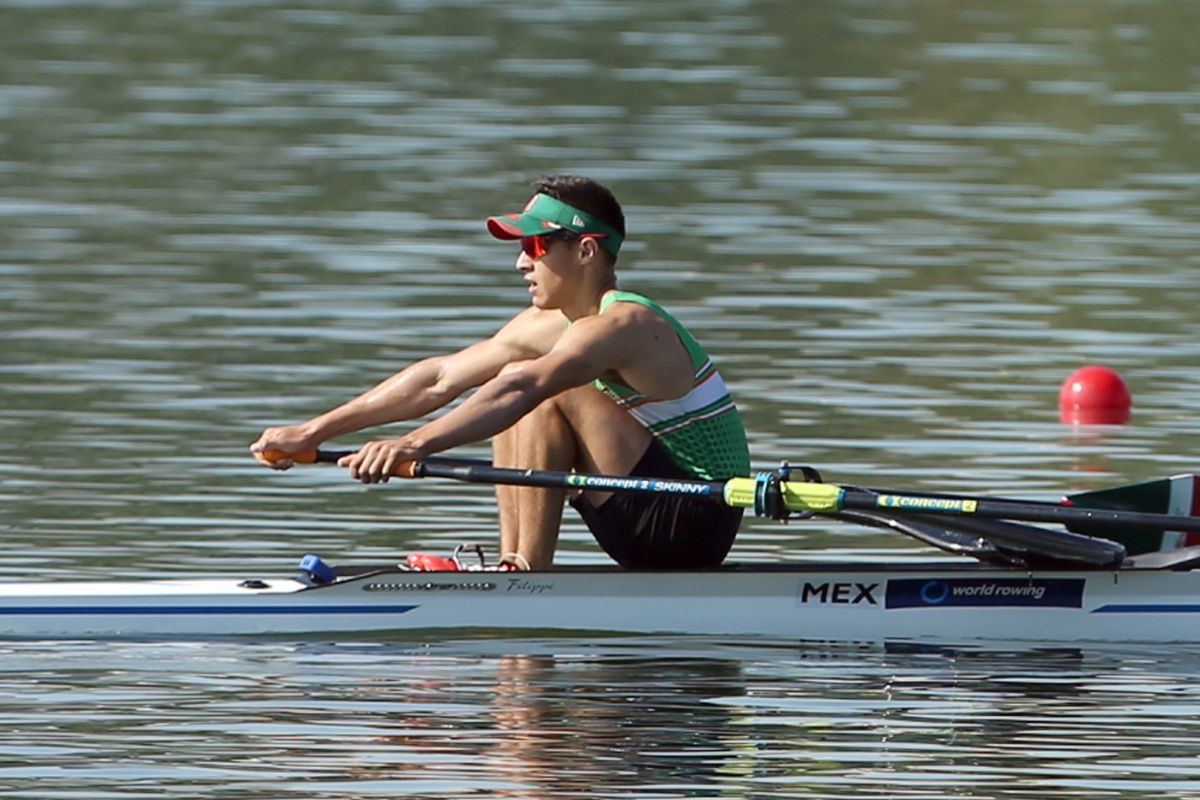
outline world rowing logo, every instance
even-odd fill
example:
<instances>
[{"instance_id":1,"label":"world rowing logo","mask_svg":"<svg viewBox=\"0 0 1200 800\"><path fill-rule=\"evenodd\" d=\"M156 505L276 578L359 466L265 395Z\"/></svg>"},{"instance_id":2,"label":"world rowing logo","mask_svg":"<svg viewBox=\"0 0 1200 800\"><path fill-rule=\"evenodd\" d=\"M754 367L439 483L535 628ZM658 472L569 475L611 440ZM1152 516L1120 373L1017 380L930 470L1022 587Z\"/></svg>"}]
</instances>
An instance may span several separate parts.
<instances>
[{"instance_id":1,"label":"world rowing logo","mask_svg":"<svg viewBox=\"0 0 1200 800\"><path fill-rule=\"evenodd\" d=\"M938 605L944 602L950 594L950 588L944 581L938 580L931 580L921 587L919 595L921 600L928 605Z\"/></svg>"},{"instance_id":2,"label":"world rowing logo","mask_svg":"<svg viewBox=\"0 0 1200 800\"><path fill-rule=\"evenodd\" d=\"M929 578L905 578L889 579L884 593L885 607L889 609L922 608L1002 607L1053 607L1081 608L1085 579L1002 578L996 577L968 578L933 577Z\"/></svg>"}]
</instances>

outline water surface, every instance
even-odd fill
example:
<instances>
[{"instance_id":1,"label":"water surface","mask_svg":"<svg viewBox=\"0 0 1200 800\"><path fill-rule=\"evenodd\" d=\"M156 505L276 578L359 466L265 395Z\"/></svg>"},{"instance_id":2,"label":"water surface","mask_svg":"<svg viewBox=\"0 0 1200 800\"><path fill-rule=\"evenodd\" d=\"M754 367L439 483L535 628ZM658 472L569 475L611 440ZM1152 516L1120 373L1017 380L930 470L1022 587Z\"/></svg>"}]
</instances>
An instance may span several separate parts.
<instances>
[{"instance_id":1,"label":"water surface","mask_svg":"<svg viewBox=\"0 0 1200 800\"><path fill-rule=\"evenodd\" d=\"M346 2L63 2L0 3L0 485L1 577L9 580L287 571L305 551L336 561L374 560L494 537L495 505L486 489L424 481L365 489L328 468L269 474L244 453L263 426L301 419L343 401L414 359L485 337L526 302L511 247L490 239L482 217L517 207L540 172L588 172L615 187L631 219L621 285L653 294L698 333L728 378L749 424L756 467L811 463L833 481L1038 498L1196 469L1197 303L1200 71L1193 40L1200 9L1172 2L613 2ZM707 642L382 642L10 643L0 650L7 724L0 750L0 797L407 796L1196 797L1194 654L1161 651L970 655ZM914 542L830 523L749 521L733 557L769 561L813 553L891 560L923 554ZM1076 428L1059 423L1055 398L1070 371L1095 361L1119 370L1135 394L1130 425ZM593 564L604 559L578 521L568 518L558 561Z\"/></svg>"}]
</instances>

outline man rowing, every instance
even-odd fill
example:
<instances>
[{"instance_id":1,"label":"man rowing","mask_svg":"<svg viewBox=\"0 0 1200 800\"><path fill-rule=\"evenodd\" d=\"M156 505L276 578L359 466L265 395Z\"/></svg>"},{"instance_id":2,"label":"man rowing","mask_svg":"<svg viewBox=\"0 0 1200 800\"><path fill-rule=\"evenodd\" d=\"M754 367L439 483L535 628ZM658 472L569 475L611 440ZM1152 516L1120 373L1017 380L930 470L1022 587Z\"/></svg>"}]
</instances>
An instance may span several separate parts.
<instances>
[{"instance_id":1,"label":"man rowing","mask_svg":"<svg viewBox=\"0 0 1200 800\"><path fill-rule=\"evenodd\" d=\"M474 387L475 392L447 413L397 438L372 441L337 462L363 483L386 481L402 463L491 437L496 466L642 477L722 480L750 473L745 429L726 385L701 346L675 318L647 297L619 289L615 266L625 234L624 213L609 188L581 175L541 178L522 213L488 218L486 227L497 239L521 241L515 266L528 286L531 303L492 336L457 352L418 361L359 396L303 423L266 429L250 449L260 462L280 470L294 463L278 454L309 451L330 439L378 425L417 419L446 406ZM633 569L705 568L719 565L731 547L743 513L715 499L587 490L569 499L601 546L620 566ZM543 569L551 567L561 524L565 490L498 486L501 565L511 569Z\"/></svg>"}]
</instances>

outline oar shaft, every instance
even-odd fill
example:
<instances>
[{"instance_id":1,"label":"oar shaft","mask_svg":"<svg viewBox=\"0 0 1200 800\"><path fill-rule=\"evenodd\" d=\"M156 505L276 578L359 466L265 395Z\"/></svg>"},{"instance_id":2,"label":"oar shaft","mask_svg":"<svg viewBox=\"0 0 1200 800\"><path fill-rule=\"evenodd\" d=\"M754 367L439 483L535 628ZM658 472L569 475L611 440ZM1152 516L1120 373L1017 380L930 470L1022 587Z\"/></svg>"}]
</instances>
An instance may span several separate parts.
<instances>
[{"instance_id":1,"label":"oar shaft","mask_svg":"<svg viewBox=\"0 0 1200 800\"><path fill-rule=\"evenodd\" d=\"M834 514L842 510L881 511L890 514L944 514L1020 521L1117 527L1122 526L1175 531L1200 531L1200 517L1084 508L1044 502L925 493L907 493L813 482L788 481L778 485L783 503L789 511ZM499 468L482 461L441 457L403 464L396 475L406 477L442 477L466 482L552 488L580 489L714 497L733 507L755 508L760 482L753 478L735 478L725 481L680 480L582 474L567 472ZM301 463L329 463L354 451L316 451L294 454L268 453L269 459L276 460L286 457Z\"/></svg>"},{"instance_id":2,"label":"oar shaft","mask_svg":"<svg viewBox=\"0 0 1200 800\"><path fill-rule=\"evenodd\" d=\"M530 487L633 492L677 495L721 497L726 483L695 480L663 479L581 474L565 472L503 468L494 467L489 464L464 460L433 457L415 463L412 473L412 477L434 477L454 479L466 482L525 486Z\"/></svg>"},{"instance_id":3,"label":"oar shaft","mask_svg":"<svg viewBox=\"0 0 1200 800\"><path fill-rule=\"evenodd\" d=\"M921 513L950 514L1031 522L1066 523L1116 527L1121 526L1180 531L1200 531L1200 517L1160 514L1156 513L1092 509L1046 503L941 495L937 496L876 493L870 490L856 489L844 489L840 503L844 509L885 511L889 513Z\"/></svg>"},{"instance_id":4,"label":"oar shaft","mask_svg":"<svg viewBox=\"0 0 1200 800\"><path fill-rule=\"evenodd\" d=\"M403 463L395 472L397 477L422 478L431 477L444 478L474 483L512 485L542 488L560 488L603 491L621 491L678 495L722 497L727 482L678 479L660 479L622 476L588 475L567 472L504 468L495 467L485 461L444 457L430 457L420 461ZM342 457L353 454L352 450L318 450L295 453L269 451L263 455L270 460L282 460L286 458L301 464L324 463L335 463ZM752 494L747 508L753 505Z\"/></svg>"}]
</instances>

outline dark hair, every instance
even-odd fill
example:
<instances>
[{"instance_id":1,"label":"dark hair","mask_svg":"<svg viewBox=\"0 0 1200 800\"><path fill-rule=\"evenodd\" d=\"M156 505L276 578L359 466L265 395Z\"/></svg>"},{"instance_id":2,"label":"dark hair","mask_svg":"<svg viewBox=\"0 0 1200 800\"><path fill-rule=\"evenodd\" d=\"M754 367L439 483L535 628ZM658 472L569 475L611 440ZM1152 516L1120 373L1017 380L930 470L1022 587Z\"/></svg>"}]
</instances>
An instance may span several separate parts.
<instances>
[{"instance_id":1,"label":"dark hair","mask_svg":"<svg viewBox=\"0 0 1200 800\"><path fill-rule=\"evenodd\" d=\"M619 203L610 189L593 179L584 176L570 175L549 175L539 178L535 183L536 192L548 195L589 214L604 222L624 237L626 232L624 215Z\"/></svg>"}]
</instances>

